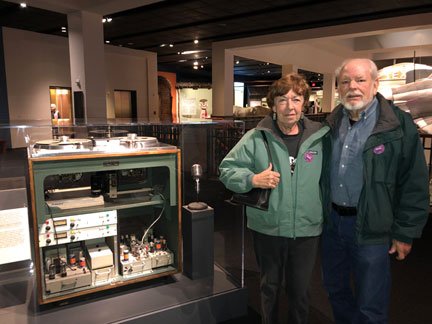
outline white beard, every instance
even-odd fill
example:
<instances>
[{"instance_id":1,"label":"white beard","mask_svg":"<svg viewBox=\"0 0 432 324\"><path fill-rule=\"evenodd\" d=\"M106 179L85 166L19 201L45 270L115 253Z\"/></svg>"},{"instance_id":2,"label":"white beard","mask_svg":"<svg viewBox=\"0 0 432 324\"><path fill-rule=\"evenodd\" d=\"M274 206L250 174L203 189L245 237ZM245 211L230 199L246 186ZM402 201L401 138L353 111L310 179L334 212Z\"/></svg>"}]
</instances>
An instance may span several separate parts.
<instances>
[{"instance_id":1,"label":"white beard","mask_svg":"<svg viewBox=\"0 0 432 324\"><path fill-rule=\"evenodd\" d=\"M351 104L345 100L350 94L354 95L356 93L347 93L341 100L342 103L347 110L352 111L360 110L366 108L367 105L372 101L374 96L373 93L373 89L371 92L371 100L368 102L367 103L364 99L354 104Z\"/></svg>"},{"instance_id":2,"label":"white beard","mask_svg":"<svg viewBox=\"0 0 432 324\"><path fill-rule=\"evenodd\" d=\"M342 100L342 102L345 108L350 111L354 111L359 110L365 107L366 106L363 100L355 104L351 104L347 102L344 101L346 100Z\"/></svg>"}]
</instances>

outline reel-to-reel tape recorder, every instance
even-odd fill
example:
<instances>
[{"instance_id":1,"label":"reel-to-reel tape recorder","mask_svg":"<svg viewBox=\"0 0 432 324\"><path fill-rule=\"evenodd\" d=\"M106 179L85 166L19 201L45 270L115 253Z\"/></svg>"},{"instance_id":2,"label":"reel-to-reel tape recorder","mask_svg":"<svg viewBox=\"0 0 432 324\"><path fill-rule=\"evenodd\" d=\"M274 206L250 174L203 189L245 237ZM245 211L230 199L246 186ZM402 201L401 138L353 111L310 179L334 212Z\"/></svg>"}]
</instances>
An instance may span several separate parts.
<instances>
[{"instance_id":1,"label":"reel-to-reel tape recorder","mask_svg":"<svg viewBox=\"0 0 432 324\"><path fill-rule=\"evenodd\" d=\"M61 136L55 139L37 141L29 146L29 169L35 252L35 261L38 284L38 300L40 304L50 303L114 287L174 274L181 271L181 178L180 174L181 166L180 150L175 146L159 142L156 138L131 133L126 136L84 139ZM148 230L165 239L164 248L134 253L133 248L137 245L124 245L119 236L134 233L144 238ZM130 260L125 259L125 248L131 249ZM145 247L148 242L140 239L139 246Z\"/></svg>"},{"instance_id":2,"label":"reel-to-reel tape recorder","mask_svg":"<svg viewBox=\"0 0 432 324\"><path fill-rule=\"evenodd\" d=\"M159 142L156 137L138 136L134 133L128 133L127 136L118 137L96 138L83 139L77 138L71 138L67 136L61 136L56 139L39 140L29 147L30 156L34 157L63 154L76 154L109 153L114 153L132 151L150 151L176 148L174 146Z\"/></svg>"}]
</instances>

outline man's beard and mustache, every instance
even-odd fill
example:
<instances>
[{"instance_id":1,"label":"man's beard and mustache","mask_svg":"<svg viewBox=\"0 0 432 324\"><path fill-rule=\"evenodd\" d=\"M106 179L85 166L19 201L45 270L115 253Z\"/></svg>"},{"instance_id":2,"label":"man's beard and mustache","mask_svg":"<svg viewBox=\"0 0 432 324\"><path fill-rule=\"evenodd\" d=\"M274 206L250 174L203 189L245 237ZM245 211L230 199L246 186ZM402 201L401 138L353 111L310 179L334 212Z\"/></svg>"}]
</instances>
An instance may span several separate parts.
<instances>
[{"instance_id":1,"label":"man's beard and mustache","mask_svg":"<svg viewBox=\"0 0 432 324\"><path fill-rule=\"evenodd\" d=\"M373 93L371 93L370 98L370 100L365 99L363 94L355 92L347 92L341 99L341 101L344 106L347 110L353 111L360 110L364 108L372 101L373 97ZM347 98L350 96L360 96L363 98L360 100L353 104L349 103Z\"/></svg>"}]
</instances>

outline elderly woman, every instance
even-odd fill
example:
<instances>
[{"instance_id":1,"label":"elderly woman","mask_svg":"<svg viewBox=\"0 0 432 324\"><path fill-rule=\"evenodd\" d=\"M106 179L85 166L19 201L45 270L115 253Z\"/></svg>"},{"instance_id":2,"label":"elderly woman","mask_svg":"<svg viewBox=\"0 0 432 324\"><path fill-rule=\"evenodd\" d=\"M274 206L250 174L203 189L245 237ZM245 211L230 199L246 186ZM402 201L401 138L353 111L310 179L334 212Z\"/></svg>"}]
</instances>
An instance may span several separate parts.
<instances>
[{"instance_id":1,"label":"elderly woman","mask_svg":"<svg viewBox=\"0 0 432 324\"><path fill-rule=\"evenodd\" d=\"M308 105L309 95L309 88L306 81L301 75L291 73L272 83L267 96L267 101L273 112L261 120L255 128L246 133L220 164L220 179L228 189L238 193L246 192L254 188L271 188L268 211L246 207L248 226L252 231L255 253L260 270L261 308L263 323L278 323L278 308L280 287L284 287L289 298L288 323L307 323L309 306L308 289L311 275L315 262L319 239L322 230L323 214L319 184L323 160L323 139L328 137L328 128L303 116L303 108ZM265 132L273 162L269 162L261 131Z\"/></svg>"}]
</instances>

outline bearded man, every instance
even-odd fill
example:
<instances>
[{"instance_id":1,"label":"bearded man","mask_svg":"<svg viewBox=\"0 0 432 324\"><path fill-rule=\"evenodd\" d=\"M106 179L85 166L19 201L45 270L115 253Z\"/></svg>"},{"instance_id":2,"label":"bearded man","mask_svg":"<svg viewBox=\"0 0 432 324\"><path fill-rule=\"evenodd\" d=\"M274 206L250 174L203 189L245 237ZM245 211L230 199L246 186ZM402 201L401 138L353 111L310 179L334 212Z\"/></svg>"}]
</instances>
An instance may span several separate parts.
<instances>
[{"instance_id":1,"label":"bearded man","mask_svg":"<svg viewBox=\"0 0 432 324\"><path fill-rule=\"evenodd\" d=\"M376 65L370 59L348 59L336 71L340 103L327 118L326 123L331 128L332 146L330 162L325 168L327 177L322 179L321 184L325 202L325 223L322 239L322 264L324 285L328 293L336 323L387 323L391 281L390 262L390 255L395 255L397 260L404 260L411 250L413 239L419 237L427 220L429 208L428 175L424 154L417 130L409 114L402 111L377 92L379 82Z\"/></svg>"}]
</instances>

